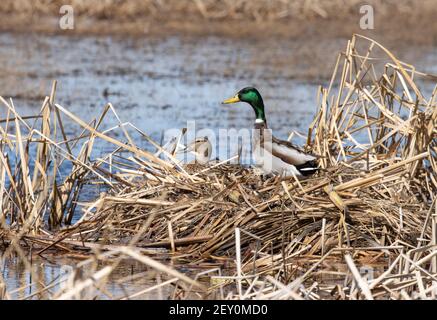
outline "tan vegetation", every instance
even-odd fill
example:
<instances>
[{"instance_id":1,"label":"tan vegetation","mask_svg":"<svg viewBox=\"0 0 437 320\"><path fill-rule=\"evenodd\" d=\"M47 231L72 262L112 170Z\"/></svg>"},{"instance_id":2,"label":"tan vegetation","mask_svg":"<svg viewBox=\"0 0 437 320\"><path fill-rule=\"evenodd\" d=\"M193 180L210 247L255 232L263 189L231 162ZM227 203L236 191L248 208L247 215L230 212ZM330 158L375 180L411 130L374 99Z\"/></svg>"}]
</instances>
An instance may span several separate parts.
<instances>
[{"instance_id":1,"label":"tan vegetation","mask_svg":"<svg viewBox=\"0 0 437 320\"><path fill-rule=\"evenodd\" d=\"M92 298L105 291L108 277L124 259L133 259L156 271L160 280L153 286L143 288L136 294L122 297L141 297L144 293L167 288L170 298L271 299L374 299L381 298L406 299L435 298L437 287L437 140L437 86L430 97L423 96L416 82L416 78L427 77L399 60L377 42L355 35L338 58L329 88L319 88L319 109L309 128L306 147L322 156L320 173L306 180L283 180L278 177L264 179L254 174L251 169L227 164L197 168L182 167L170 154L167 162L137 147L127 129L135 126L121 122L116 129L123 138L112 138L109 131L102 131L100 127L110 113L117 115L111 104L106 106L100 118L85 122L55 102L55 86L36 117L21 118L11 100L0 99L9 116L1 121L0 204L2 208L0 238L6 249L1 258L14 252L22 257L31 272L29 257L23 253L31 245L34 253L44 255L49 252L86 257L70 276L57 280L67 284L48 296L54 298ZM80 220L69 226L82 185L91 183L107 185L110 189L92 203L84 204ZM95 139L102 139L114 146L114 151L95 159L90 157ZM68 137L63 128L67 119L84 129L79 137ZM71 162L71 171L60 182L57 178L59 167L66 162ZM361 267L372 268L375 277L368 277L359 272ZM4 282L0 277L0 293L7 298L9 293ZM156 148L161 148L144 133L140 134ZM124 280L135 281L142 274L132 274ZM27 298L37 297L49 289L44 288ZM186 274L176 270L182 267L193 271ZM17 156L16 166L9 157L10 153ZM87 270L87 275L80 276L79 270ZM72 152L76 145L81 145L77 153Z\"/></svg>"}]
</instances>

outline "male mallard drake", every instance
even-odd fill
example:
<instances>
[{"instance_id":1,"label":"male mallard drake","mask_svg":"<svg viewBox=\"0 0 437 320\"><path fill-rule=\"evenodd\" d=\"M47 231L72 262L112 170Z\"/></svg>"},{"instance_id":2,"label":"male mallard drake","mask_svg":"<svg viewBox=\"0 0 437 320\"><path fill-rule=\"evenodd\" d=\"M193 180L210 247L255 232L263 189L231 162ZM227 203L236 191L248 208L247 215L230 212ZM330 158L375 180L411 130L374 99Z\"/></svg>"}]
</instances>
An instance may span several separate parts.
<instances>
[{"instance_id":1,"label":"male mallard drake","mask_svg":"<svg viewBox=\"0 0 437 320\"><path fill-rule=\"evenodd\" d=\"M262 170L264 174L277 174L285 176L295 176L300 177L310 175L317 171L317 166L316 162L317 156L304 152L289 142L275 138L272 134L270 129L268 129L265 115L263 99L257 89L252 87L247 87L242 89L233 97L222 102L224 104L229 104L239 102L245 102L251 105L256 115L255 126L255 133L252 142L252 152L256 166Z\"/></svg>"}]
</instances>

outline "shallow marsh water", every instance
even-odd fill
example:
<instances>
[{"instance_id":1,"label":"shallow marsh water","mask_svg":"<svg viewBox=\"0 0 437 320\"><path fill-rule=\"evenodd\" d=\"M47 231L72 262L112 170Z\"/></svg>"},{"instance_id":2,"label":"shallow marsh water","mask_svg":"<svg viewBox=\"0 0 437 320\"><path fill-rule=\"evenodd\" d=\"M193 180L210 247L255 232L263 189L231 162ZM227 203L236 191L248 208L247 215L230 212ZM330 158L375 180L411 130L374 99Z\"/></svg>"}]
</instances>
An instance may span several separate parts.
<instances>
[{"instance_id":1,"label":"shallow marsh water","mask_svg":"<svg viewBox=\"0 0 437 320\"><path fill-rule=\"evenodd\" d=\"M202 38L183 38L171 37L163 39L133 38L45 36L41 35L0 33L0 95L6 98L12 97L15 105L21 115L33 115L38 113L45 95L49 94L52 81L56 79L58 83L56 101L81 118L87 120L98 117L107 102L112 102L123 122L131 122L160 143L163 131L187 127L187 121L194 120L196 129L210 128L215 132L222 128L251 128L253 121L252 109L245 105L223 106L219 104L222 100L231 96L239 89L249 85L258 87L263 95L270 126L277 137L285 139L294 130L305 135L316 109L316 96L318 85L328 85L328 79L324 76L316 78L307 74L316 74L311 53L303 60L297 53L301 44L292 41L268 42L245 40L238 41L214 37ZM2 262L0 270L10 291L29 284L31 280L17 258L11 258ZM437 73L437 48L425 48L418 57L414 52L401 52L406 57L419 58L408 62L427 73ZM57 258L47 260L39 259L35 261L48 283L59 275L61 265L75 265L76 260ZM337 53L347 44L345 39L336 39L328 48L336 48L325 63L333 67ZM76 136L80 128L66 121L66 134ZM436 82L423 82L423 93L428 97ZM122 290L115 285L116 278L122 276L123 272L114 274L112 293L116 297ZM115 117L107 118L102 131L116 124ZM87 191L88 199L98 195L99 189ZM150 148L138 135L136 143L145 148ZM102 144L95 149L103 154L108 147ZM314 50L325 50L328 44L320 43ZM4 118L6 109L2 106L0 110L0 117ZM14 298L24 298L26 294L20 293Z\"/></svg>"}]
</instances>

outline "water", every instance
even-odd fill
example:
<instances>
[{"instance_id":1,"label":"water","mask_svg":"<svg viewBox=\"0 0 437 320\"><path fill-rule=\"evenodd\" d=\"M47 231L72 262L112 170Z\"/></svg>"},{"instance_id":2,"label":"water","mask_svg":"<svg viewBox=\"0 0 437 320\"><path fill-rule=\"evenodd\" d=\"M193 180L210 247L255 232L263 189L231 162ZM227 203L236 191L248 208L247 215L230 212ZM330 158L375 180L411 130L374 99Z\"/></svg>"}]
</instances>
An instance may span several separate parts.
<instances>
[{"instance_id":1,"label":"water","mask_svg":"<svg viewBox=\"0 0 437 320\"><path fill-rule=\"evenodd\" d=\"M195 120L197 128L231 128L252 127L253 115L250 107L240 105L222 106L220 102L232 95L240 88L250 85L258 87L263 95L272 129L280 136L286 137L291 130L305 130L316 108L315 97L318 83L304 82L295 79L286 66L277 62L290 54L287 46L268 51L268 46L248 41L237 42L218 38L190 39L168 38L159 40L143 38L132 39L54 37L2 34L0 38L1 80L0 95L14 98L15 106L24 114L31 114L40 109L43 97L50 92L51 81L58 80L57 101L84 120L98 116L106 102L111 102L120 113L122 120L132 122L159 141L162 130L186 126L186 120ZM74 128L67 126L67 133L74 134ZM105 123L109 127L116 121Z\"/></svg>"},{"instance_id":2,"label":"water","mask_svg":"<svg viewBox=\"0 0 437 320\"><path fill-rule=\"evenodd\" d=\"M74 37L2 33L0 37L0 95L6 98L13 97L15 105L21 115L32 115L38 113L44 97L49 94L52 82L55 78L58 82L56 101L70 111L86 121L98 116L107 102L112 102L123 122L131 122L159 142L164 131L187 126L187 121L195 121L196 130L209 128L216 132L221 128L252 128L254 117L251 108L245 105L222 106L220 102L233 95L241 88L247 86L256 86L263 95L270 127L278 138L285 139L294 130L305 134L316 110L316 93L319 85L327 86L329 79L322 71L333 68L337 52L345 48L346 40L338 39L330 43L308 44L306 55L301 53L307 43L290 40L278 41L274 39L262 42L251 39L195 38L180 38L172 37L161 39L146 38ZM8 259L3 264L0 271L6 280L8 291L16 289L32 281L18 259ZM423 72L436 73L437 57L436 48L413 49L400 54L409 58ZM69 259L53 258L49 260L38 259L34 262L48 283L58 276L62 265L74 265L76 261ZM328 47L334 52L327 61L314 58L313 51L324 51ZM65 126L67 135L75 136L81 129L67 120ZM425 81L422 85L425 96L429 96L436 83ZM108 117L101 130L109 128L117 123L115 117ZM115 297L122 290L115 285L118 273L114 273L114 286L110 290ZM104 153L108 146L102 144L96 146L97 151ZM32 292L22 291L12 297L21 298ZM137 136L137 145L148 148L145 142ZM97 196L98 190L90 191L85 192L90 197ZM5 109L3 105L0 109L0 117L5 117ZM309 74L318 74L320 69L321 77L314 77ZM133 283L130 289L137 288Z\"/></svg>"}]
</instances>

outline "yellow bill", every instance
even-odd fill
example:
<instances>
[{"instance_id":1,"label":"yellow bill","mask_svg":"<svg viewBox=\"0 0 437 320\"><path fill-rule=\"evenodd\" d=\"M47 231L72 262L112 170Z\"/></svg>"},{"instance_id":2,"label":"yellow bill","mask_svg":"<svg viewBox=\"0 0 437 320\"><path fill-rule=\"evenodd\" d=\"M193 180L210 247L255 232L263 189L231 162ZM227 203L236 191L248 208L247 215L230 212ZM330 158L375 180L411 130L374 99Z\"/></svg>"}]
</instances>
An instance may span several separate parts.
<instances>
[{"instance_id":1,"label":"yellow bill","mask_svg":"<svg viewBox=\"0 0 437 320\"><path fill-rule=\"evenodd\" d=\"M226 100L221 103L224 104L230 104L238 102L240 102L240 100L238 96L238 95L235 96Z\"/></svg>"}]
</instances>

